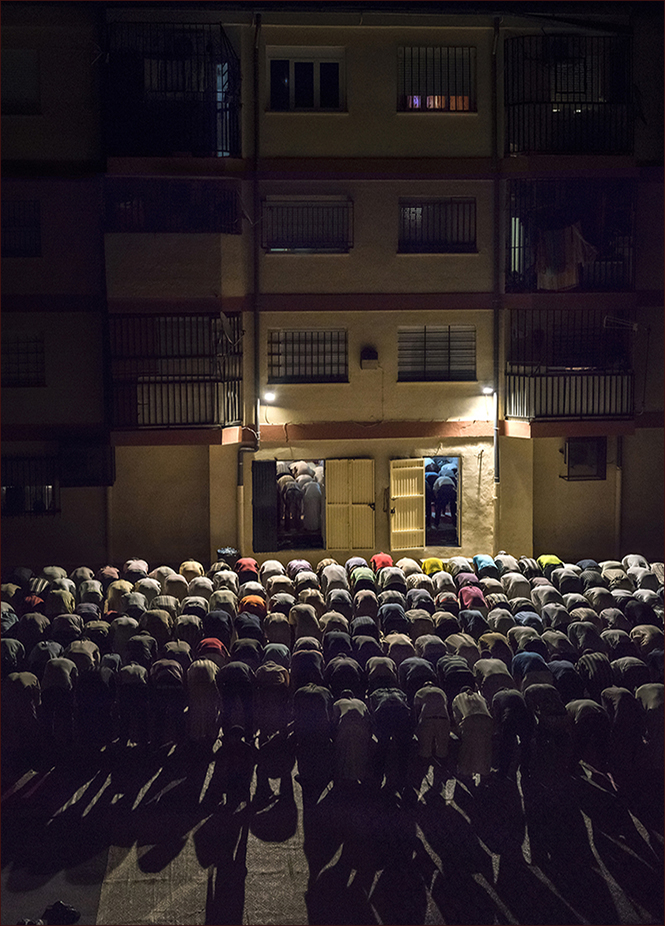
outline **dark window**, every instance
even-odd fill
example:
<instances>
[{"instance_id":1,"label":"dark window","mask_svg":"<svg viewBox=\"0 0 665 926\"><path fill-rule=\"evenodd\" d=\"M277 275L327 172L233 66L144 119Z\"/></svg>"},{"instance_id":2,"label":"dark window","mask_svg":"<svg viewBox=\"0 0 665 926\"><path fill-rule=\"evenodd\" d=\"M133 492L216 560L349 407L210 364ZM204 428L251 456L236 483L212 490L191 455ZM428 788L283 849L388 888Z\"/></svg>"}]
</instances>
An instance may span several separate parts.
<instances>
[{"instance_id":1,"label":"dark window","mask_svg":"<svg viewBox=\"0 0 665 926\"><path fill-rule=\"evenodd\" d=\"M476 47L399 47L398 52L398 94L397 111L419 111L476 112L475 84L476 80Z\"/></svg>"},{"instance_id":2,"label":"dark window","mask_svg":"<svg viewBox=\"0 0 665 926\"><path fill-rule=\"evenodd\" d=\"M543 372L555 370L625 370L630 368L630 341L632 324L628 318L615 319L602 309L542 310L513 310L509 314L510 333L508 343L508 372L518 371L524 367L533 372Z\"/></svg>"},{"instance_id":3,"label":"dark window","mask_svg":"<svg viewBox=\"0 0 665 926\"><path fill-rule=\"evenodd\" d=\"M239 157L241 152L240 137L240 67L238 58L221 26L212 24L188 24L115 22L107 25L108 54L106 75L107 145L110 156L168 156Z\"/></svg>"},{"instance_id":4,"label":"dark window","mask_svg":"<svg viewBox=\"0 0 665 926\"><path fill-rule=\"evenodd\" d=\"M269 61L270 87L270 110L275 111L302 110L341 110L343 101L343 48L324 58L323 50L313 49L310 57L306 49L296 57L271 57Z\"/></svg>"},{"instance_id":5,"label":"dark window","mask_svg":"<svg viewBox=\"0 0 665 926\"><path fill-rule=\"evenodd\" d=\"M1 220L2 232L2 258L20 258L41 257L41 223L40 202L27 200L3 200Z\"/></svg>"},{"instance_id":6,"label":"dark window","mask_svg":"<svg viewBox=\"0 0 665 926\"><path fill-rule=\"evenodd\" d=\"M107 177L105 183L105 227L107 232L173 232L202 233L206 232L240 234L241 226L238 191L235 186L224 181Z\"/></svg>"},{"instance_id":7,"label":"dark window","mask_svg":"<svg viewBox=\"0 0 665 926\"><path fill-rule=\"evenodd\" d=\"M241 399L242 361L240 316L159 316L114 315L110 317L110 326L113 384L113 422L115 427L137 428L144 427L213 426L237 424L242 418Z\"/></svg>"},{"instance_id":8,"label":"dark window","mask_svg":"<svg viewBox=\"0 0 665 926\"><path fill-rule=\"evenodd\" d=\"M39 63L39 54L37 50L31 49L19 49L3 48L1 60L1 83L2 115L32 115L41 113L41 101Z\"/></svg>"},{"instance_id":9,"label":"dark window","mask_svg":"<svg viewBox=\"0 0 665 926\"><path fill-rule=\"evenodd\" d=\"M564 458L567 468L566 475L562 477L570 481L595 480L606 480L606 469L607 439L603 437L587 438L567 438L565 445Z\"/></svg>"},{"instance_id":10,"label":"dark window","mask_svg":"<svg viewBox=\"0 0 665 926\"><path fill-rule=\"evenodd\" d=\"M44 334L28 335L14 335L7 333L2 336L2 387L42 387L46 385L45 350Z\"/></svg>"},{"instance_id":11,"label":"dark window","mask_svg":"<svg viewBox=\"0 0 665 926\"><path fill-rule=\"evenodd\" d=\"M346 330L322 330L314 331L292 330L274 330L269 332L268 351L268 383L323 383L348 382L347 335Z\"/></svg>"},{"instance_id":12,"label":"dark window","mask_svg":"<svg viewBox=\"0 0 665 926\"><path fill-rule=\"evenodd\" d=\"M419 326L399 327L398 332L398 381L406 382L435 381L474 381L476 377L476 331L474 326Z\"/></svg>"},{"instance_id":13,"label":"dark window","mask_svg":"<svg viewBox=\"0 0 665 926\"><path fill-rule=\"evenodd\" d=\"M399 251L405 253L472 253L476 251L476 199L451 198L443 200L427 202L406 200L400 201Z\"/></svg>"},{"instance_id":14,"label":"dark window","mask_svg":"<svg viewBox=\"0 0 665 926\"><path fill-rule=\"evenodd\" d=\"M58 477L58 462L56 458L44 457L3 457L2 462L2 516L41 515L52 515L60 512L60 489Z\"/></svg>"},{"instance_id":15,"label":"dark window","mask_svg":"<svg viewBox=\"0 0 665 926\"><path fill-rule=\"evenodd\" d=\"M262 247L270 251L308 251L347 252L353 245L353 203L346 201L294 201L267 201L263 203Z\"/></svg>"}]
</instances>

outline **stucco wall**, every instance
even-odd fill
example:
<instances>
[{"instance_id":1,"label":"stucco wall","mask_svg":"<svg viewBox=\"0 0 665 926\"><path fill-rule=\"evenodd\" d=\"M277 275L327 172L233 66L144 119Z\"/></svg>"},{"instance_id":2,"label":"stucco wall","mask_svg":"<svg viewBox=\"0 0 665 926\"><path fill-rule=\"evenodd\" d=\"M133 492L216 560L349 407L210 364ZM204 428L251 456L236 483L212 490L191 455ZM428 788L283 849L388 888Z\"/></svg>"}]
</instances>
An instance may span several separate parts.
<instances>
[{"instance_id":1,"label":"stucco wall","mask_svg":"<svg viewBox=\"0 0 665 926\"><path fill-rule=\"evenodd\" d=\"M209 448L210 521L210 561L216 560L216 550L222 547L237 546L237 469L238 449L236 445L226 446L215 445ZM251 468L248 461L245 470L245 481L251 484ZM251 455L243 454L243 461L251 460Z\"/></svg>"},{"instance_id":2,"label":"stucco wall","mask_svg":"<svg viewBox=\"0 0 665 926\"><path fill-rule=\"evenodd\" d=\"M504 550L519 558L520 555L533 556L533 453L534 441L514 438L499 438L500 452L500 515L498 532L494 553Z\"/></svg>"},{"instance_id":3,"label":"stucco wall","mask_svg":"<svg viewBox=\"0 0 665 926\"><path fill-rule=\"evenodd\" d=\"M103 347L102 320L99 315L81 312L58 312L26 313L4 312L2 320L3 337L9 342L12 336L44 336L46 387L6 387L2 391L3 423L21 425L66 425L100 424L103 420L103 380L100 374L103 364Z\"/></svg>"},{"instance_id":4,"label":"stucco wall","mask_svg":"<svg viewBox=\"0 0 665 926\"><path fill-rule=\"evenodd\" d=\"M270 329L318 329L345 328L348 334L349 382L341 384L278 384L269 387L276 393L275 403L263 407L261 423L284 425L303 422L351 420L361 421L402 420L493 420L492 399L482 394L482 388L492 382L492 312L414 311L407 312L265 313L261 315L262 391L269 386L267 378L267 338ZM476 325L476 381L431 383L398 382L398 328L402 325L445 325L450 324ZM377 350L379 367L375 369L361 369L360 354L364 346L372 346Z\"/></svg>"},{"instance_id":5,"label":"stucco wall","mask_svg":"<svg viewBox=\"0 0 665 926\"><path fill-rule=\"evenodd\" d=\"M663 475L665 471L665 465L662 429L642 429L623 439L622 498L622 523L621 528L622 548L625 553L641 553L650 561L664 561L663 531L663 515L665 507Z\"/></svg>"},{"instance_id":6,"label":"stucco wall","mask_svg":"<svg viewBox=\"0 0 665 926\"><path fill-rule=\"evenodd\" d=\"M296 194L311 197L335 195L348 197L353 203L353 246L347 254L261 253L261 286L267 292L351 293L488 292L492 289L492 189L490 181L450 180L409 180L373 182L369 172L365 181L341 180L330 174L327 180L315 183L311 181L262 185L262 195L277 197ZM429 199L440 197L470 197L476 199L476 253L398 254L399 199Z\"/></svg>"},{"instance_id":7,"label":"stucco wall","mask_svg":"<svg viewBox=\"0 0 665 926\"><path fill-rule=\"evenodd\" d=\"M567 481L558 477L565 473L564 457L559 451L564 445L564 438L541 438L533 440L533 544L534 556L553 553L568 563L589 557L600 561L613 558L622 551L616 549L615 526L616 439L608 439L606 479L597 481Z\"/></svg>"},{"instance_id":8,"label":"stucco wall","mask_svg":"<svg viewBox=\"0 0 665 926\"><path fill-rule=\"evenodd\" d=\"M478 29L368 28L356 23L352 28L308 28L305 35L302 28L266 25L262 29L263 46L343 46L345 50L347 111L343 113L314 113L270 112L266 75L266 56L261 57L261 85L264 89L261 123L262 150L265 156L359 157L380 156L410 156L415 149L424 157L472 155L476 157L489 156L491 152L491 95L490 74L492 31L490 26ZM477 46L477 113L396 112L397 50L399 46L444 44ZM366 92L369 85L374 89L371 94Z\"/></svg>"},{"instance_id":9,"label":"stucco wall","mask_svg":"<svg viewBox=\"0 0 665 926\"><path fill-rule=\"evenodd\" d=\"M61 513L52 517L2 517L2 562L3 574L18 565L26 566L38 573L44 565L63 565L69 572L81 565L87 565L94 569L106 562L106 488L75 488L61 490Z\"/></svg>"},{"instance_id":10,"label":"stucco wall","mask_svg":"<svg viewBox=\"0 0 665 926\"><path fill-rule=\"evenodd\" d=\"M177 567L184 559L193 558L207 564L209 557L209 455L207 446L183 446L116 447L116 482L110 492L110 508L113 561L121 563L131 556L141 556L153 567L163 563Z\"/></svg>"}]
</instances>

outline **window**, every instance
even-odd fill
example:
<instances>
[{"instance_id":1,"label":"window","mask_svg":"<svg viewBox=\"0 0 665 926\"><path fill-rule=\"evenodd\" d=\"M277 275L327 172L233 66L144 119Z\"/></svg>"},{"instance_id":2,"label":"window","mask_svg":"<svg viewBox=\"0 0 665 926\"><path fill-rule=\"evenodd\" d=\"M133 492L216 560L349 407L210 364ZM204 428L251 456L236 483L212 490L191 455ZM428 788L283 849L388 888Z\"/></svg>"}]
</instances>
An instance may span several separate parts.
<instances>
[{"instance_id":1,"label":"window","mask_svg":"<svg viewBox=\"0 0 665 926\"><path fill-rule=\"evenodd\" d=\"M345 109L344 90L344 47L312 47L268 47L270 111L339 111Z\"/></svg>"},{"instance_id":2,"label":"window","mask_svg":"<svg viewBox=\"0 0 665 926\"><path fill-rule=\"evenodd\" d=\"M476 253L476 200L471 198L451 198L449 199L425 202L421 201L401 200L399 207L399 235L398 250L402 253Z\"/></svg>"},{"instance_id":3,"label":"window","mask_svg":"<svg viewBox=\"0 0 665 926\"><path fill-rule=\"evenodd\" d=\"M27 200L3 200L2 205L1 227L2 231L2 258L18 258L41 257L41 223L40 202Z\"/></svg>"},{"instance_id":4,"label":"window","mask_svg":"<svg viewBox=\"0 0 665 926\"><path fill-rule=\"evenodd\" d=\"M164 156L239 157L241 152L240 119L240 87L241 79L239 59L221 26L213 24L188 23L113 22L107 25L106 85L108 153L112 156Z\"/></svg>"},{"instance_id":5,"label":"window","mask_svg":"<svg viewBox=\"0 0 665 926\"><path fill-rule=\"evenodd\" d=\"M476 331L474 326L419 326L399 327L398 332L398 381L407 382L438 381L474 381L476 377Z\"/></svg>"},{"instance_id":6,"label":"window","mask_svg":"<svg viewBox=\"0 0 665 926\"><path fill-rule=\"evenodd\" d=\"M564 451L564 461L567 467L566 475L562 477L568 481L601 480L606 479L607 437L602 437L570 438L566 440Z\"/></svg>"},{"instance_id":7,"label":"window","mask_svg":"<svg viewBox=\"0 0 665 926\"><path fill-rule=\"evenodd\" d=\"M475 84L476 80L476 47L399 47L398 52L398 94L397 111L419 111L476 112Z\"/></svg>"},{"instance_id":8,"label":"window","mask_svg":"<svg viewBox=\"0 0 665 926\"><path fill-rule=\"evenodd\" d=\"M235 186L224 181L190 179L186 180L107 177L105 183L106 232L161 232L222 233L241 234L241 228L238 193Z\"/></svg>"},{"instance_id":9,"label":"window","mask_svg":"<svg viewBox=\"0 0 665 926\"><path fill-rule=\"evenodd\" d=\"M3 335L2 342L2 387L42 387L46 385L45 364L45 346L43 333L32 335L13 335L9 333Z\"/></svg>"},{"instance_id":10,"label":"window","mask_svg":"<svg viewBox=\"0 0 665 926\"><path fill-rule=\"evenodd\" d=\"M58 462L56 458L42 457L7 457L2 459L2 500L1 504L2 516L41 515L52 515L60 512L60 489L58 477Z\"/></svg>"},{"instance_id":11,"label":"window","mask_svg":"<svg viewBox=\"0 0 665 926\"><path fill-rule=\"evenodd\" d=\"M308 201L288 200L290 201L267 201L263 202L262 247L271 252L288 251L311 251L335 253L346 253L353 245L353 204L346 200L330 200Z\"/></svg>"},{"instance_id":12,"label":"window","mask_svg":"<svg viewBox=\"0 0 665 926\"><path fill-rule=\"evenodd\" d=\"M239 315L222 319L219 315L156 316L110 315L110 328L113 386L113 422L115 427L137 428L144 427L212 426L235 424L241 420L242 334Z\"/></svg>"},{"instance_id":13,"label":"window","mask_svg":"<svg viewBox=\"0 0 665 926\"><path fill-rule=\"evenodd\" d=\"M308 331L300 330L274 330L269 332L268 351L268 382L276 384L281 383L323 383L348 382L347 332L341 329Z\"/></svg>"},{"instance_id":14,"label":"window","mask_svg":"<svg viewBox=\"0 0 665 926\"><path fill-rule=\"evenodd\" d=\"M2 115L32 115L41 113L41 103L39 65L39 54L37 50L3 48L1 63Z\"/></svg>"}]
</instances>

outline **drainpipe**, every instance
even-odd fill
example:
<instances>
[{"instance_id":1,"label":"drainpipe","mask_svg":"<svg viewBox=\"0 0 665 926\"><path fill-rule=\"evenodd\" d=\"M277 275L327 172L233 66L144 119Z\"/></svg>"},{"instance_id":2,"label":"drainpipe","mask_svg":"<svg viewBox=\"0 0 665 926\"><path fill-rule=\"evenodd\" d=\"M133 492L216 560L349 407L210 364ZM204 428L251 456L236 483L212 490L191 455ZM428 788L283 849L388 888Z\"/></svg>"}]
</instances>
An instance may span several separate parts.
<instances>
[{"instance_id":1,"label":"drainpipe","mask_svg":"<svg viewBox=\"0 0 665 926\"><path fill-rule=\"evenodd\" d=\"M493 502L494 512L494 554L499 551L500 509L500 476L499 429L500 347L500 330L502 299L501 288L501 224L503 215L499 149L498 66L498 55L501 17L495 17L493 23L494 30L492 56L491 97L492 129L493 213L493 387L494 413L493 436L494 480Z\"/></svg>"},{"instance_id":2,"label":"drainpipe","mask_svg":"<svg viewBox=\"0 0 665 926\"><path fill-rule=\"evenodd\" d=\"M253 139L252 162L253 237L252 241L253 281L252 303L253 307L253 353L254 373L253 377L255 412L254 443L240 443L237 453L237 497L236 501L237 535L237 546L241 556L246 554L246 543L244 517L245 512L244 473L244 454L258 451L260 443L260 335L259 312L260 270L259 264L260 246L260 200L258 183L259 135L260 102L259 97L259 54L261 14L257 13L254 18L253 71Z\"/></svg>"}]
</instances>

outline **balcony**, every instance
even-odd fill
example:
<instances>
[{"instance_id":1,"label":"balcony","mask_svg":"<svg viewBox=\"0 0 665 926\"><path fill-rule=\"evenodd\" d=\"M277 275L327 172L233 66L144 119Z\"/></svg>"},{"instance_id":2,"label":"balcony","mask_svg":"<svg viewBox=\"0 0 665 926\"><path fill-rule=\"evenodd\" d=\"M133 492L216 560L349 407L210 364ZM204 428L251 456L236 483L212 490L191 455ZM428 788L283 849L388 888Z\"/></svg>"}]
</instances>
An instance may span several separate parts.
<instances>
[{"instance_id":1,"label":"balcony","mask_svg":"<svg viewBox=\"0 0 665 926\"><path fill-rule=\"evenodd\" d=\"M634 377L633 372L569 371L552 372L543 373L506 373L506 417L530 420L610 418L631 418L633 414L633 395Z\"/></svg>"},{"instance_id":2,"label":"balcony","mask_svg":"<svg viewBox=\"0 0 665 926\"><path fill-rule=\"evenodd\" d=\"M509 329L506 333L508 357L506 365L506 417L530 420L608 418L629 418L633 415L634 376L630 361L630 324L628 319L617 319L597 310L559 309L555 310L512 310L509 314Z\"/></svg>"},{"instance_id":3,"label":"balcony","mask_svg":"<svg viewBox=\"0 0 665 926\"><path fill-rule=\"evenodd\" d=\"M221 26L213 24L114 22L107 25L105 83L107 152L110 157L240 157L240 64L236 54Z\"/></svg>"},{"instance_id":4,"label":"balcony","mask_svg":"<svg viewBox=\"0 0 665 926\"><path fill-rule=\"evenodd\" d=\"M632 81L630 43L626 36L539 35L510 38L505 42L505 155L532 154L631 154L633 149L633 118L630 91Z\"/></svg>"},{"instance_id":5,"label":"balcony","mask_svg":"<svg viewBox=\"0 0 665 926\"><path fill-rule=\"evenodd\" d=\"M575 177L563 179L516 179L508 182L506 242L505 287L507 293L628 291L633 288L634 181L624 178L598 179Z\"/></svg>"}]
</instances>

